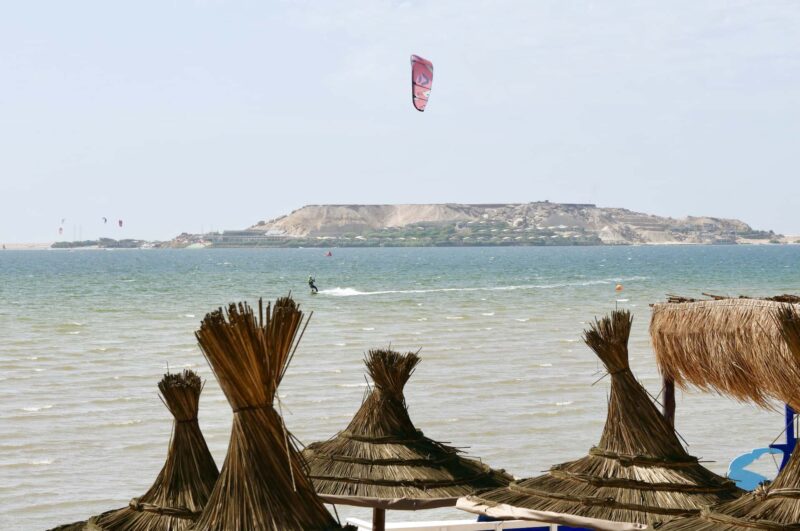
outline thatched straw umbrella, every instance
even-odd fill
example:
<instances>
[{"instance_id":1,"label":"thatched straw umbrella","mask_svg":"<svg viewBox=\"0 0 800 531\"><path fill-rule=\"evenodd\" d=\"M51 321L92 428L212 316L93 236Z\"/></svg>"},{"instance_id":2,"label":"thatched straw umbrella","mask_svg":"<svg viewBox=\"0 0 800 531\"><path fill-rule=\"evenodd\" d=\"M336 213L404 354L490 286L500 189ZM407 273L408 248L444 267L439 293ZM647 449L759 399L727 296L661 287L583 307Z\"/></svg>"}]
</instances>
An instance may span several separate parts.
<instances>
[{"instance_id":1,"label":"thatched straw umbrella","mask_svg":"<svg viewBox=\"0 0 800 531\"><path fill-rule=\"evenodd\" d=\"M786 531L800 529L800 455L795 451L790 458L788 464L778 475L772 483L760 487L755 491L731 502L704 509L699 516L674 520L662 528L665 531L751 531L755 530ZM786 306L777 310L774 317L781 330L786 343L796 359L800 360L800 313L794 308Z\"/></svg>"},{"instance_id":2,"label":"thatched straw umbrella","mask_svg":"<svg viewBox=\"0 0 800 531\"><path fill-rule=\"evenodd\" d=\"M374 382L374 386L347 428L328 441L311 444L303 451L309 465L309 473L320 496L327 502L373 508L373 530L383 530L385 522L385 510L413 510L453 506L459 497L476 491L508 484L510 477L502 471L495 471L480 462L462 457L457 449L427 438L413 424L409 416L403 392L404 387L420 360L416 353L400 354L390 350L370 350L365 360L368 371Z\"/></svg>"},{"instance_id":3,"label":"thatched straw umbrella","mask_svg":"<svg viewBox=\"0 0 800 531\"><path fill-rule=\"evenodd\" d=\"M199 515L208 499L219 474L218 470L198 424L199 399L203 384L201 378L190 369L177 374L165 374L158 385L161 398L174 417L173 431L166 462L150 489L141 497L133 499L127 507L101 515L92 521L97 527L110 531L151 531L162 530L179 531L188 528Z\"/></svg>"},{"instance_id":4,"label":"thatched straw umbrella","mask_svg":"<svg viewBox=\"0 0 800 531\"><path fill-rule=\"evenodd\" d=\"M199 515L210 494L218 475L218 470L199 427L198 420L199 398L203 385L201 378L190 369L177 374L165 374L158 385L161 399L174 417L173 429L165 464L150 489L140 497L132 499L129 506L93 517L87 522L80 522L58 527L51 531L105 530L110 531L179 531L188 528Z\"/></svg>"},{"instance_id":5,"label":"thatched straw umbrella","mask_svg":"<svg viewBox=\"0 0 800 531\"><path fill-rule=\"evenodd\" d=\"M222 308L206 315L196 335L201 348L233 410L233 426L227 455L219 478L202 514L193 529L205 531L226 530L313 531L340 528L318 497L305 473L304 464L290 434L273 404L277 390L304 330L302 312L292 298L286 297L267 307L265 312L260 300L257 314L245 303L231 304L224 313Z\"/></svg>"},{"instance_id":6,"label":"thatched straw umbrella","mask_svg":"<svg viewBox=\"0 0 800 531\"><path fill-rule=\"evenodd\" d=\"M612 531L643 529L678 516L698 513L703 506L733 499L741 493L732 482L718 476L700 465L696 459L686 453L670 424L664 419L629 369L627 344L632 320L628 311L614 311L612 315L595 322L584 334L584 340L600 358L612 378L606 423L600 441L586 457L552 467L546 475L512 483L509 487L459 499L458 508L503 519L515 518Z\"/></svg>"},{"instance_id":7,"label":"thatched straw umbrella","mask_svg":"<svg viewBox=\"0 0 800 531\"><path fill-rule=\"evenodd\" d=\"M800 395L797 391L800 380L800 363L789 350L773 314L785 303L772 300L718 298L714 300L655 304L652 313L650 332L658 366L664 377L683 389L691 385L705 391L711 390L765 407L772 407L771 398L788 404L796 411L800 411ZM783 296L778 300L790 300Z\"/></svg>"}]
</instances>

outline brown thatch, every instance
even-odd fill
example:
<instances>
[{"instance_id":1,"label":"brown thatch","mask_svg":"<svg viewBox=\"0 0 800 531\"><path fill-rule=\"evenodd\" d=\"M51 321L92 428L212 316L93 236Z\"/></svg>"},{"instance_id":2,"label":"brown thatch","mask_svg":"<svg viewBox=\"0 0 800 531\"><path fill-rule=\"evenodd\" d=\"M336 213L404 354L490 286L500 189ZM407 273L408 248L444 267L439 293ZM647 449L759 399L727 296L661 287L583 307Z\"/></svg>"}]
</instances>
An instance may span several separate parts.
<instances>
[{"instance_id":1,"label":"brown thatch","mask_svg":"<svg viewBox=\"0 0 800 531\"><path fill-rule=\"evenodd\" d=\"M459 508L501 518L518 518L607 530L624 530L643 529L682 515L697 514L703 506L733 499L741 494L734 483L716 475L699 464L696 458L687 454L669 423L663 417L630 371L627 346L632 320L628 311L617 311L593 324L584 334L584 339L605 365L611 378L607 420L600 441L585 458L555 466L545 475L512 483L509 487L488 492L459 500Z\"/></svg>"},{"instance_id":2,"label":"brown thatch","mask_svg":"<svg viewBox=\"0 0 800 531\"><path fill-rule=\"evenodd\" d=\"M88 527L88 521L80 521L69 524L65 524L52 528L46 531L94 531Z\"/></svg>"},{"instance_id":3,"label":"brown thatch","mask_svg":"<svg viewBox=\"0 0 800 531\"><path fill-rule=\"evenodd\" d=\"M755 491L733 501L702 510L701 516L679 519L669 523L664 527L664 531L749 531L756 530L787 531L800 529L800 452L794 451L787 465L778 475L773 483L760 487ZM800 359L800 315L796 308L787 306L777 310L775 316L788 346L795 357Z\"/></svg>"},{"instance_id":4,"label":"brown thatch","mask_svg":"<svg viewBox=\"0 0 800 531\"><path fill-rule=\"evenodd\" d=\"M674 380L678 386L684 388L693 385L704 391L712 390L745 401L751 401L763 407L770 407L773 398L800 410L800 394L797 389L800 378L800 362L789 351L773 316L774 312L784 304L775 300L743 299L723 299L718 300L657 304L653 306L650 332L658 366L665 377Z\"/></svg>"},{"instance_id":5,"label":"brown thatch","mask_svg":"<svg viewBox=\"0 0 800 531\"><path fill-rule=\"evenodd\" d=\"M174 417L173 429L165 464L150 489L139 498L134 498L127 507L106 512L89 520L56 528L60 531L70 531L102 529L108 531L177 531L188 529L199 515L211 492L219 473L202 434L198 422L199 397L203 386L201 378L190 369L178 374L165 374L158 386L162 400Z\"/></svg>"},{"instance_id":6,"label":"brown thatch","mask_svg":"<svg viewBox=\"0 0 800 531\"><path fill-rule=\"evenodd\" d=\"M401 354L390 350L370 350L365 360L368 371L374 382L374 386L347 428L328 441L310 444L304 452L316 490L325 501L381 509L413 510L454 505L458 497L483 489L506 485L511 478L502 471L496 471L477 461L463 457L457 449L427 438L413 424L409 416L403 392L404 387L420 360L416 353Z\"/></svg>"},{"instance_id":7,"label":"brown thatch","mask_svg":"<svg viewBox=\"0 0 800 531\"><path fill-rule=\"evenodd\" d=\"M224 313L222 308L206 315L196 335L200 346L234 412L232 431L227 455L219 478L202 514L193 529L205 531L230 530L310 531L340 528L314 492L311 482L305 474L304 463L282 419L273 405L277 390L304 330L302 312L291 298L286 296L264 310L260 300L258 315L245 303L231 304Z\"/></svg>"},{"instance_id":8,"label":"brown thatch","mask_svg":"<svg viewBox=\"0 0 800 531\"><path fill-rule=\"evenodd\" d=\"M110 531L178 531L189 528L199 515L208 499L219 474L218 470L198 424L199 399L203 384L201 378L190 369L178 374L166 374L158 384L162 400L174 417L173 431L166 462L151 488L142 497L132 499L129 506L100 516L92 520L98 527Z\"/></svg>"}]
</instances>

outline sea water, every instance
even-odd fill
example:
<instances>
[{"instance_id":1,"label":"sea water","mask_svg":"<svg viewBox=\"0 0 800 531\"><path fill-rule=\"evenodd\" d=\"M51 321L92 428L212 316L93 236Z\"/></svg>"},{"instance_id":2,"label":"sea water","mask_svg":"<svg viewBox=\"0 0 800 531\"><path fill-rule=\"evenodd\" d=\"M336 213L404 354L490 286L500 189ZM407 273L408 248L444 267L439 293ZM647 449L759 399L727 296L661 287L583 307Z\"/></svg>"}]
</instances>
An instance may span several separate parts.
<instances>
[{"instance_id":1,"label":"sea water","mask_svg":"<svg viewBox=\"0 0 800 531\"><path fill-rule=\"evenodd\" d=\"M150 487L165 459L172 417L158 399L156 384L164 372L192 368L208 380L200 404L200 426L220 467L225 456L232 414L192 335L205 313L231 301L272 299L290 292L313 317L279 392L279 404L289 429L305 444L330 437L347 425L367 389L362 358L368 349L389 347L402 351L420 351L422 362L405 389L411 417L427 436L463 448L465 453L524 478L541 473L554 464L583 456L597 442L605 419L608 379L594 355L580 340L587 323L619 306L634 313L630 363L636 375L655 397L661 388L647 332L651 305L670 293L699 296L702 291L759 296L800 291L800 246L664 246L656 247L454 248L334 249L330 258L320 249L58 251L0 251L0 529L43 529L123 506ZM678 392L676 426L691 451L716 472L725 473L729 460L743 451L769 444L782 433L783 411L765 411L715 395ZM453 509L413 513L389 512L389 520L469 517ZM339 516L366 516L367 511L339 506ZM305 281L315 275L321 293L311 296ZM771 460L761 467L775 472Z\"/></svg>"}]
</instances>

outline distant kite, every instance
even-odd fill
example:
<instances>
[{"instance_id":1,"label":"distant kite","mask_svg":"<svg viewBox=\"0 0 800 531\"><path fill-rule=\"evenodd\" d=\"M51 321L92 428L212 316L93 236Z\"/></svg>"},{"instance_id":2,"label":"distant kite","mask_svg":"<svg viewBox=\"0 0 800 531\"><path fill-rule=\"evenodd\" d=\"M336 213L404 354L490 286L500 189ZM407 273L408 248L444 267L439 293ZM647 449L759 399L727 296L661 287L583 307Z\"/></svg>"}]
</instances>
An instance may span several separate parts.
<instances>
[{"instance_id":1,"label":"distant kite","mask_svg":"<svg viewBox=\"0 0 800 531\"><path fill-rule=\"evenodd\" d=\"M59 227L58 232L59 235L62 235L63 233L63 227Z\"/></svg>"},{"instance_id":2,"label":"distant kite","mask_svg":"<svg viewBox=\"0 0 800 531\"><path fill-rule=\"evenodd\" d=\"M431 62L416 55L411 55L412 77L412 96L414 107L422 113L425 109L429 98L432 85L433 71L433 66Z\"/></svg>"},{"instance_id":3,"label":"distant kite","mask_svg":"<svg viewBox=\"0 0 800 531\"><path fill-rule=\"evenodd\" d=\"M102 217L103 223L106 224L108 220L107 219L106 217Z\"/></svg>"},{"instance_id":4,"label":"distant kite","mask_svg":"<svg viewBox=\"0 0 800 531\"><path fill-rule=\"evenodd\" d=\"M123 227L123 220L119 219L118 221L118 225L120 228Z\"/></svg>"}]
</instances>

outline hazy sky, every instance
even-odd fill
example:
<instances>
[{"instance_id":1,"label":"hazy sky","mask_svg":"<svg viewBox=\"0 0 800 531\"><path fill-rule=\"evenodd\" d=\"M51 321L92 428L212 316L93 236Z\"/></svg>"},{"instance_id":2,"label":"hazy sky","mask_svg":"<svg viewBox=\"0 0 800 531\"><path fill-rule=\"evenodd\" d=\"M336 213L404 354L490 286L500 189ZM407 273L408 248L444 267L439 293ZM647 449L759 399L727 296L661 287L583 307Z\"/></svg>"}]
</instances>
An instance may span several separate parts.
<instances>
[{"instance_id":1,"label":"hazy sky","mask_svg":"<svg viewBox=\"0 0 800 531\"><path fill-rule=\"evenodd\" d=\"M168 239L180 232L244 227L311 203L522 202L540 200L594 203L671 216L704 215L739 218L758 228L800 234L798 163L800 156L800 11L799 1L464 1L178 1L4 1L0 13L0 242L56 240L61 218L66 218L65 235L133 237ZM435 63L433 91L427 112L419 114L411 105L409 56L415 52ZM109 227L119 217L126 221L122 231Z\"/></svg>"}]
</instances>

